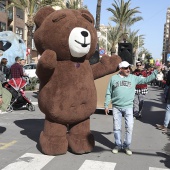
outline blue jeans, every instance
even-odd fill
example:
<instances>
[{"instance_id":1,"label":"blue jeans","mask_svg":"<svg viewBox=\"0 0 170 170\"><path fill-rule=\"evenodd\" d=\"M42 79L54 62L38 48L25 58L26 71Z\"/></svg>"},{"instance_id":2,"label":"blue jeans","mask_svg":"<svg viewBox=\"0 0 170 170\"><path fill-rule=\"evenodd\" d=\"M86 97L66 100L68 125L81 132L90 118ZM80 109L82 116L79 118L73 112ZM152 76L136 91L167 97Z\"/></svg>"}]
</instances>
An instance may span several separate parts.
<instances>
[{"instance_id":1,"label":"blue jeans","mask_svg":"<svg viewBox=\"0 0 170 170\"><path fill-rule=\"evenodd\" d=\"M120 147L123 148L128 148L130 146L132 139L133 126L134 122L133 115L133 108L125 108L125 109L113 107L113 128L115 141L115 145ZM125 135L123 145L121 139L121 134L122 118L122 114L124 115L125 121Z\"/></svg>"},{"instance_id":2,"label":"blue jeans","mask_svg":"<svg viewBox=\"0 0 170 170\"><path fill-rule=\"evenodd\" d=\"M168 125L170 121L170 104L167 104L165 117L164 122L164 127L168 127Z\"/></svg>"}]
</instances>

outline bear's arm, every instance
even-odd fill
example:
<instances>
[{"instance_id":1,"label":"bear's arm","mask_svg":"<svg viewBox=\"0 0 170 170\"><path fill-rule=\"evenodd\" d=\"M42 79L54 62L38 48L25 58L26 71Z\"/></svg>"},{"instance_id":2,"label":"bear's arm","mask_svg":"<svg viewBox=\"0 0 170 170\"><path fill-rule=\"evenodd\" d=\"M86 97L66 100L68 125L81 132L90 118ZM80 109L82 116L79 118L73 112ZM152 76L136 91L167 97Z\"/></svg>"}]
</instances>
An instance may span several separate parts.
<instances>
[{"instance_id":1,"label":"bear's arm","mask_svg":"<svg viewBox=\"0 0 170 170\"><path fill-rule=\"evenodd\" d=\"M48 50L44 51L41 57L38 62L37 66L36 73L41 83L46 84L49 80L55 69L57 60L57 57L55 52L51 50Z\"/></svg>"},{"instance_id":2,"label":"bear's arm","mask_svg":"<svg viewBox=\"0 0 170 170\"><path fill-rule=\"evenodd\" d=\"M93 72L94 80L109 74L116 72L118 68L118 64L121 62L121 58L120 57L116 55L112 55L111 57L107 55L106 55L102 56L102 57L99 62L93 65L91 65L92 70Z\"/></svg>"}]
</instances>

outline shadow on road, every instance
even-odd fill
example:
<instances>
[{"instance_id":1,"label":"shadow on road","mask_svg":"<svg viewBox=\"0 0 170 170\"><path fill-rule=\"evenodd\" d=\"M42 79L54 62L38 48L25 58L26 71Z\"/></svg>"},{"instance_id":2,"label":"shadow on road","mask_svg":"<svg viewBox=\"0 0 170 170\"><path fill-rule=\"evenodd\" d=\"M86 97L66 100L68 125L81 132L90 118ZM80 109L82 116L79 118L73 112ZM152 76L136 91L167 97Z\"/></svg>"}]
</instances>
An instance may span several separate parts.
<instances>
[{"instance_id":1,"label":"shadow on road","mask_svg":"<svg viewBox=\"0 0 170 170\"><path fill-rule=\"evenodd\" d=\"M17 120L13 122L19 127L23 129L20 133L23 135L25 135L32 140L36 142L37 142L37 149L41 151L39 144L39 137L40 133L43 129L44 125L44 119L25 119L21 120ZM109 135L113 132L103 133L105 132L92 131L93 134L95 138L95 142L96 141L100 143L109 148L108 150L112 149L114 146L113 147L113 142L110 141L105 137L102 135ZM105 150L106 150L101 147L97 147L96 145L93 151L94 152L99 152ZM0 133L2 132L1 129L3 127L0 127Z\"/></svg>"},{"instance_id":2,"label":"shadow on road","mask_svg":"<svg viewBox=\"0 0 170 170\"><path fill-rule=\"evenodd\" d=\"M147 98L149 98L149 101L146 101L145 99L144 106L142 112L143 117L140 119L138 120L144 123L149 124L155 127L156 127L156 124L160 124L162 125L164 121L165 115L166 105L167 104L162 102L163 96L163 89L158 89L158 87L153 87L148 90L150 91L154 91L152 92L156 93L156 97L154 98L152 98L148 93ZM170 143L168 143L164 146L162 146L165 153L156 152L157 156L163 157L166 160L161 160L160 162L165 164L166 167L170 168ZM159 108L154 110L154 111L152 110L153 108ZM170 141L170 136L169 139ZM170 124L169 125L170 127Z\"/></svg>"},{"instance_id":3,"label":"shadow on road","mask_svg":"<svg viewBox=\"0 0 170 170\"><path fill-rule=\"evenodd\" d=\"M32 140L36 142L40 141L39 140L39 137L40 133L43 129L44 123L44 119L25 119L21 120L17 120L13 122L19 127L23 129L20 133L23 135L25 135Z\"/></svg>"},{"instance_id":4,"label":"shadow on road","mask_svg":"<svg viewBox=\"0 0 170 170\"><path fill-rule=\"evenodd\" d=\"M157 155L164 158L164 160L160 160L161 163L165 163L163 164L168 168L170 168L170 156L167 155L163 153L157 152Z\"/></svg>"},{"instance_id":5,"label":"shadow on road","mask_svg":"<svg viewBox=\"0 0 170 170\"><path fill-rule=\"evenodd\" d=\"M4 133L6 130L6 128L5 127L1 127L0 125L0 134Z\"/></svg>"},{"instance_id":6,"label":"shadow on road","mask_svg":"<svg viewBox=\"0 0 170 170\"><path fill-rule=\"evenodd\" d=\"M95 131L91 131L94 136L95 140L96 141L100 143L109 148L110 148L109 151L114 148L114 146L113 142L107 139L108 138L102 135L109 135L113 133L113 132L104 133L104 132ZM107 150L99 147L94 146L96 147L94 148L93 152L99 152L103 150Z\"/></svg>"},{"instance_id":7,"label":"shadow on road","mask_svg":"<svg viewBox=\"0 0 170 170\"><path fill-rule=\"evenodd\" d=\"M37 99L38 97L38 95L34 94L31 96Z\"/></svg>"}]
</instances>

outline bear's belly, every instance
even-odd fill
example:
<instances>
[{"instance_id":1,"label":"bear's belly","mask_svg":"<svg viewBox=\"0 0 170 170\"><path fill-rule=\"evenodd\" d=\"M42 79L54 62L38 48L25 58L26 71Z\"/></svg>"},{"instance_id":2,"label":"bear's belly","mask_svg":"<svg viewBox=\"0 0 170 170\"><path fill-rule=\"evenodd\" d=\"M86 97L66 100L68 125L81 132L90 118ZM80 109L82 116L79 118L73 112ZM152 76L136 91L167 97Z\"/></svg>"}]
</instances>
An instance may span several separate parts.
<instances>
[{"instance_id":1,"label":"bear's belly","mask_svg":"<svg viewBox=\"0 0 170 170\"><path fill-rule=\"evenodd\" d=\"M43 112L59 122L65 122L69 123L71 122L80 121L90 116L95 111L96 107L97 100L96 93L96 89L91 85L90 89L88 88L83 88L79 89L79 88L74 89L70 88L50 89L47 88L43 90L43 93L40 92L39 97L39 105L42 111Z\"/></svg>"},{"instance_id":2,"label":"bear's belly","mask_svg":"<svg viewBox=\"0 0 170 170\"><path fill-rule=\"evenodd\" d=\"M39 97L39 106L42 112L49 116L50 117L54 120L60 123L71 123L80 121L85 119L91 115L92 114L93 114L96 108L97 100L96 89L93 80L88 79L88 81L84 81L78 82L78 80L76 80L72 81L72 80L66 82L64 81L58 80L58 82L55 82L56 86L54 88L53 85L54 85L51 80L40 92Z\"/></svg>"}]
</instances>

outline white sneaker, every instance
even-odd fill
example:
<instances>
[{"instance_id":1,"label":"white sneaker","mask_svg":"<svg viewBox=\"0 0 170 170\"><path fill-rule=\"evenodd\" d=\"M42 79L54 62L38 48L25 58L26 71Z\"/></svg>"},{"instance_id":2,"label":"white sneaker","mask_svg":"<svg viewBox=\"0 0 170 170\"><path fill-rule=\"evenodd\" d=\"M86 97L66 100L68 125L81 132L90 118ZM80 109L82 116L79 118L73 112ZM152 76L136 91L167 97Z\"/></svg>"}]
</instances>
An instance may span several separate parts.
<instances>
[{"instance_id":1,"label":"white sneaker","mask_svg":"<svg viewBox=\"0 0 170 170\"><path fill-rule=\"evenodd\" d=\"M125 153L130 156L132 155L132 151L128 148L125 148Z\"/></svg>"},{"instance_id":2,"label":"white sneaker","mask_svg":"<svg viewBox=\"0 0 170 170\"><path fill-rule=\"evenodd\" d=\"M112 153L116 154L122 149L118 146L114 146L116 147L112 150Z\"/></svg>"},{"instance_id":3,"label":"white sneaker","mask_svg":"<svg viewBox=\"0 0 170 170\"><path fill-rule=\"evenodd\" d=\"M0 114L2 114L9 113L4 111L3 113L0 109Z\"/></svg>"},{"instance_id":4,"label":"white sneaker","mask_svg":"<svg viewBox=\"0 0 170 170\"><path fill-rule=\"evenodd\" d=\"M4 114L9 113L5 111L0 114Z\"/></svg>"}]
</instances>

